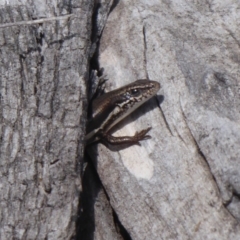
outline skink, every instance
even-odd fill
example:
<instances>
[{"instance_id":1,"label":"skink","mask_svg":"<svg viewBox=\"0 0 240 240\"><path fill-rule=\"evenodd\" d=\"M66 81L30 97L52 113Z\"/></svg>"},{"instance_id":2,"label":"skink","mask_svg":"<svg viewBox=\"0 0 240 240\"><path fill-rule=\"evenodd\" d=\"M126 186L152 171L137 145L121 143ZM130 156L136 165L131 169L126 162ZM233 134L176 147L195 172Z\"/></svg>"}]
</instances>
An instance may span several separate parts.
<instances>
[{"instance_id":1,"label":"skink","mask_svg":"<svg viewBox=\"0 0 240 240\"><path fill-rule=\"evenodd\" d=\"M97 98L93 100L92 105L92 114L89 120L87 127L87 134L85 138L87 144L100 140L102 140L110 144L139 144L139 141L144 140L151 138L149 135L146 135L151 128L150 127L139 132L136 132L134 136L129 136L115 137L110 134L110 131L114 126L140 106L145 102L156 94L160 88L160 84L156 81L144 80L138 80L134 82L122 87L112 91L104 94Z\"/></svg>"}]
</instances>

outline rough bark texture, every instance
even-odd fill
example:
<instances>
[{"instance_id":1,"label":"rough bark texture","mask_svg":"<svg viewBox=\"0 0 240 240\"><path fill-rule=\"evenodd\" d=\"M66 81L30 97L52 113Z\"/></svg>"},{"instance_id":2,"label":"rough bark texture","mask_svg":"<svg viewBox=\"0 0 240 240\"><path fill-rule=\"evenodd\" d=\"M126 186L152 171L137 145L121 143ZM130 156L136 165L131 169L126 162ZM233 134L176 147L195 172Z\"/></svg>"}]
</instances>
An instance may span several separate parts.
<instances>
[{"instance_id":1,"label":"rough bark texture","mask_svg":"<svg viewBox=\"0 0 240 240\"><path fill-rule=\"evenodd\" d=\"M99 239L103 240L128 239L239 239L240 201L240 160L239 67L239 9L236 1L177 1L129 0L35 1L10 1L10 5L2 5L0 9L1 22L0 29L1 88L0 129L1 142L0 149L0 239ZM158 95L120 124L116 135L133 135L135 131L151 126L152 139L142 142L142 146L107 148L101 144L86 149L91 159L84 172L83 189L80 195L84 132L86 116L86 81L91 68L104 67L109 80L106 87L110 90L141 78L148 78L160 82L162 87ZM51 18L69 14L74 14L67 18L58 20ZM42 18L51 20L40 23L28 23ZM14 26L5 26L9 23L18 23ZM98 50L98 41L101 36L101 42Z\"/></svg>"},{"instance_id":2,"label":"rough bark texture","mask_svg":"<svg viewBox=\"0 0 240 240\"><path fill-rule=\"evenodd\" d=\"M109 16L100 43L100 67L104 67L109 80L108 90L121 86L137 79L147 78L161 82L162 87L158 97L150 101L141 109L124 121L116 135L133 135L135 131L152 125L152 139L143 142L141 146L134 146L124 149L108 149L100 144L90 151L95 160L97 171L108 196L110 203L121 223L132 239L240 239L239 219L240 173L240 152L239 148L240 138L239 124L240 120L239 107L240 103L239 60L239 5L234 1L145 1L121 0ZM129 125L121 129L125 124Z\"/></svg>"},{"instance_id":3,"label":"rough bark texture","mask_svg":"<svg viewBox=\"0 0 240 240\"><path fill-rule=\"evenodd\" d=\"M63 1L50 0L46 1L9 1L9 5L2 5L0 9L0 26L1 96L0 119L1 123L0 134L1 138L0 153L1 157L0 166L0 239L72 239L76 234L76 224L78 217L79 197L81 189L80 166L83 156L83 140L85 128L86 112L86 84L89 68L89 54L92 23L93 1L88 0L76 1ZM59 20L52 20L37 24L31 21L63 16L68 14L73 14L70 18ZM14 22L16 26L5 26Z\"/></svg>"}]
</instances>

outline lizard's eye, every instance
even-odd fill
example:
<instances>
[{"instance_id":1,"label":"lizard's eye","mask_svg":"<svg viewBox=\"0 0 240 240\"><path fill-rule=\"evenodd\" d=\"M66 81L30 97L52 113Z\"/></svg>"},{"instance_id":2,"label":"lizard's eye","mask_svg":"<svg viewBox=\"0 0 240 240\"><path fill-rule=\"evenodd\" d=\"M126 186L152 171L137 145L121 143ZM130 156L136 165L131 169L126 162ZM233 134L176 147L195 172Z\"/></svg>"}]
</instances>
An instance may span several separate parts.
<instances>
[{"instance_id":1,"label":"lizard's eye","mask_svg":"<svg viewBox=\"0 0 240 240\"><path fill-rule=\"evenodd\" d=\"M139 94L139 90L137 89L132 89L131 92L132 95L138 95Z\"/></svg>"}]
</instances>

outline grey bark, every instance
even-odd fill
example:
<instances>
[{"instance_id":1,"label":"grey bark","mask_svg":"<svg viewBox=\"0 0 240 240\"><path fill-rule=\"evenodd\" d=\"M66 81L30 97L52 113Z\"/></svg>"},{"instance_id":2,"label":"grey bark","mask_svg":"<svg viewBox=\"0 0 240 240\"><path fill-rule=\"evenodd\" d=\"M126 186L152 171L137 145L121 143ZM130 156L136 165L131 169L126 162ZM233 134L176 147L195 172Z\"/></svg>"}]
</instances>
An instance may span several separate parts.
<instances>
[{"instance_id":1,"label":"grey bark","mask_svg":"<svg viewBox=\"0 0 240 240\"><path fill-rule=\"evenodd\" d=\"M2 5L1 12L0 40L1 44L1 118L0 209L0 239L74 239L127 239L239 239L239 197L240 193L239 158L239 63L238 50L240 37L238 33L239 9L235 1L204 1L128 1L55 1L12 1L10 6ZM157 97L151 100L119 125L116 135L133 135L135 132L152 125L152 139L142 142L142 146L108 148L100 144L88 148L89 160L81 185L81 174L83 159L83 141L87 109L86 83L90 69L89 62L93 54L98 52L98 40L102 33L99 51L99 68L103 66L108 77L107 89L111 90L138 79L147 78L161 82L162 87ZM53 17L74 14L67 18L57 20ZM42 23L28 22L45 18ZM12 27L5 24L19 23ZM98 55L94 54L96 63Z\"/></svg>"},{"instance_id":2,"label":"grey bark","mask_svg":"<svg viewBox=\"0 0 240 240\"><path fill-rule=\"evenodd\" d=\"M126 0L120 2L109 16L101 38L99 60L109 79L107 88L111 90L137 79L146 78L161 82L162 88L157 98L150 101L142 108L120 124L116 135L133 135L135 131L152 125L152 139L142 142L142 146L134 146L124 149L119 148L112 151L99 143L94 152L91 148L92 157L97 156L96 163L97 171L108 195L110 203L122 224L133 239L240 239L239 218L240 170L239 99L239 30L239 9L236 1L210 1L132 1Z\"/></svg>"},{"instance_id":3,"label":"grey bark","mask_svg":"<svg viewBox=\"0 0 240 240\"><path fill-rule=\"evenodd\" d=\"M0 9L1 23L0 27L1 61L1 100L0 119L1 123L0 134L1 138L0 153L1 157L0 166L0 239L73 239L76 234L76 225L78 218L79 199L81 188L81 164L83 160L83 144L86 116L86 81L88 77L91 40L93 1L55 1L17 1L5 2ZM54 18L65 16L69 14L73 15L59 20Z\"/></svg>"}]
</instances>

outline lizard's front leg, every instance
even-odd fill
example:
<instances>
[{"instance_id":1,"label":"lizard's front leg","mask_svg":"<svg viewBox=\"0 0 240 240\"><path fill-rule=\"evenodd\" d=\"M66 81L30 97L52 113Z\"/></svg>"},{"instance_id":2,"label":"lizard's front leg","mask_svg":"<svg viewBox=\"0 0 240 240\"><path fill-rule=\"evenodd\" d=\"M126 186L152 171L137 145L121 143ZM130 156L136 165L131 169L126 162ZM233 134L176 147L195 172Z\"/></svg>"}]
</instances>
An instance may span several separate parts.
<instances>
[{"instance_id":1,"label":"lizard's front leg","mask_svg":"<svg viewBox=\"0 0 240 240\"><path fill-rule=\"evenodd\" d=\"M150 139L151 137L150 135L146 135L151 129L151 127L148 128L143 130L139 132L136 132L134 136L127 136L115 137L113 136L109 133L100 133L101 135L101 139L106 142L113 145L126 144L138 144L140 145L139 141Z\"/></svg>"}]
</instances>

